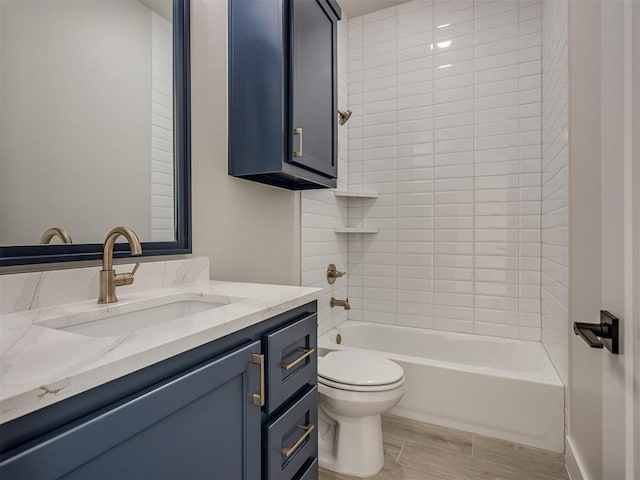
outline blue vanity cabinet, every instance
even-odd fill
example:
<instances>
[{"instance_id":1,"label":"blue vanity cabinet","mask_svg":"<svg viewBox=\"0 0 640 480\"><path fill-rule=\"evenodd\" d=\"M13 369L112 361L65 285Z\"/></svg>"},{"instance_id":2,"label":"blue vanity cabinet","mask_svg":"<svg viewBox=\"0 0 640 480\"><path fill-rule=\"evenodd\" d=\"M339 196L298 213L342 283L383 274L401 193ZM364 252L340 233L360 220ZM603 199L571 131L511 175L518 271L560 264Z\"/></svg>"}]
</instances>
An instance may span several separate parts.
<instances>
[{"instance_id":1,"label":"blue vanity cabinet","mask_svg":"<svg viewBox=\"0 0 640 480\"><path fill-rule=\"evenodd\" d=\"M252 397L260 388L258 367L252 363L254 354L260 354L260 342L253 342L246 346L191 370L163 384L65 428L30 446L0 464L0 479L22 478L29 479L124 479L145 478L202 479L206 478L255 479L260 477L260 439L256 432L260 430L261 420L260 406L253 405Z\"/></svg>"},{"instance_id":2,"label":"blue vanity cabinet","mask_svg":"<svg viewBox=\"0 0 640 480\"><path fill-rule=\"evenodd\" d=\"M0 479L120 479L159 479L292 480L317 478L317 359L314 351L317 340L316 302L312 302L242 330L4 424L0 426ZM288 378L286 394L281 395L279 384L269 382L269 365L286 363L297 362ZM267 411L267 401L270 397L272 411Z\"/></svg>"},{"instance_id":3,"label":"blue vanity cabinet","mask_svg":"<svg viewBox=\"0 0 640 480\"><path fill-rule=\"evenodd\" d=\"M337 169L337 67L336 54L337 22L342 14L336 0L229 0L229 175L294 190L336 187Z\"/></svg>"}]
</instances>

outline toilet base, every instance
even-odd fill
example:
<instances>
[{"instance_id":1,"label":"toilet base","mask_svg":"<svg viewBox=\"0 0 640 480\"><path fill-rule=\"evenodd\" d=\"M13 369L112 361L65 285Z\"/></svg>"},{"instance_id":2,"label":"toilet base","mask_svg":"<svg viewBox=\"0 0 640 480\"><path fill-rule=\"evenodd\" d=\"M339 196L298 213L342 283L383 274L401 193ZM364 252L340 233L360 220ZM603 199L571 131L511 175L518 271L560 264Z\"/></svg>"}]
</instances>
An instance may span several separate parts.
<instances>
[{"instance_id":1,"label":"toilet base","mask_svg":"<svg viewBox=\"0 0 640 480\"><path fill-rule=\"evenodd\" d=\"M340 473L361 477L373 476L384 467L384 455L381 422L380 414L358 417L346 417L331 411L326 411L321 407L319 411L319 463L321 467Z\"/></svg>"}]
</instances>

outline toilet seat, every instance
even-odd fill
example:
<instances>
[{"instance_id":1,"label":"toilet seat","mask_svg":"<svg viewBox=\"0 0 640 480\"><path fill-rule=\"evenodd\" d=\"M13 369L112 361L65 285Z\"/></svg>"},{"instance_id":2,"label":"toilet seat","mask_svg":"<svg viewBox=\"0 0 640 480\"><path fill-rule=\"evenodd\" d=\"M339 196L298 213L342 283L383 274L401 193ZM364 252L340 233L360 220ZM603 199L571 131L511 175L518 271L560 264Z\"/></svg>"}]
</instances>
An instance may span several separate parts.
<instances>
[{"instance_id":1,"label":"toilet seat","mask_svg":"<svg viewBox=\"0 0 640 480\"><path fill-rule=\"evenodd\" d=\"M381 391L392 390L402 385L404 381L404 374L402 368L395 363L385 358L367 353L361 352L334 351L318 359L318 381L326 386L343 390L364 392L369 391Z\"/></svg>"},{"instance_id":2,"label":"toilet seat","mask_svg":"<svg viewBox=\"0 0 640 480\"><path fill-rule=\"evenodd\" d=\"M392 390L397 388L403 385L404 381L404 376L398 381L391 384L379 385L366 386L358 385L358 386L336 382L331 381L321 377L318 377L318 383L325 386L341 390L356 392L379 392Z\"/></svg>"}]
</instances>

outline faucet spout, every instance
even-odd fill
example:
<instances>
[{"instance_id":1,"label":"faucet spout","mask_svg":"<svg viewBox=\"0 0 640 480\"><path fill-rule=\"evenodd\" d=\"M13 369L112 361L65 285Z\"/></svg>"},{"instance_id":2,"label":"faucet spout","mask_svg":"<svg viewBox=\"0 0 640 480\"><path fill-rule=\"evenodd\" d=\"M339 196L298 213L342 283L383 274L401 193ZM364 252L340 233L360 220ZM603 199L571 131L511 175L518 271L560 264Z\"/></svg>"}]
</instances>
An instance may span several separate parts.
<instances>
[{"instance_id":1,"label":"faucet spout","mask_svg":"<svg viewBox=\"0 0 640 480\"><path fill-rule=\"evenodd\" d=\"M139 240L135 232L130 228L123 226L119 226L112 229L108 234L105 240L103 252L103 270L105 271L113 269L112 263L113 259L113 252L116 240L121 236L125 237L130 245L131 253L132 256L142 255L142 248Z\"/></svg>"},{"instance_id":2,"label":"faucet spout","mask_svg":"<svg viewBox=\"0 0 640 480\"><path fill-rule=\"evenodd\" d=\"M99 273L100 289L98 304L105 304L117 302L116 289L117 286L130 285L134 282L134 276L139 266L139 262L134 268L132 272L123 274L116 274L113 268L113 252L116 240L121 236L125 237L130 245L131 254L135 256L142 254L142 248L139 240L134 231L127 227L119 226L111 230L107 236L104 244L102 269Z\"/></svg>"},{"instance_id":3,"label":"faucet spout","mask_svg":"<svg viewBox=\"0 0 640 480\"><path fill-rule=\"evenodd\" d=\"M351 308L347 297L345 300L339 300L333 297L331 297L330 301L330 305L332 308L338 306L342 307L346 310L350 310Z\"/></svg>"},{"instance_id":4,"label":"faucet spout","mask_svg":"<svg viewBox=\"0 0 640 480\"><path fill-rule=\"evenodd\" d=\"M59 237L62 243L69 244L73 243L71 238L64 228L60 227L53 227L46 230L42 235L40 239L40 244L49 244L54 237Z\"/></svg>"}]
</instances>

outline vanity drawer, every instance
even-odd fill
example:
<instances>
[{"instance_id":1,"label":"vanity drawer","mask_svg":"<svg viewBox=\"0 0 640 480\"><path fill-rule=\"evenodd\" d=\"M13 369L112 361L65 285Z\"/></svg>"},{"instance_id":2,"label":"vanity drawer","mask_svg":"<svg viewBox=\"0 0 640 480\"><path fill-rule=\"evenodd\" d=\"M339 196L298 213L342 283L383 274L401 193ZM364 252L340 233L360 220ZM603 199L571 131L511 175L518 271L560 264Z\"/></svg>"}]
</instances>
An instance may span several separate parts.
<instances>
[{"instance_id":1,"label":"vanity drawer","mask_svg":"<svg viewBox=\"0 0 640 480\"><path fill-rule=\"evenodd\" d=\"M317 313L312 313L304 316L299 320L289 325L264 335L263 344L266 359L267 395L265 411L269 414L273 413L281 405L293 395L307 385L315 385L317 381Z\"/></svg>"},{"instance_id":2,"label":"vanity drawer","mask_svg":"<svg viewBox=\"0 0 640 480\"><path fill-rule=\"evenodd\" d=\"M264 426L264 443L266 447L263 451L264 464L263 477L271 480L314 479L313 471L318 472L316 468L307 473L306 464L317 456L318 442L318 427L317 386L315 386L277 418Z\"/></svg>"},{"instance_id":3,"label":"vanity drawer","mask_svg":"<svg viewBox=\"0 0 640 480\"><path fill-rule=\"evenodd\" d=\"M312 458L305 464L294 478L294 480L318 480L318 458Z\"/></svg>"}]
</instances>

